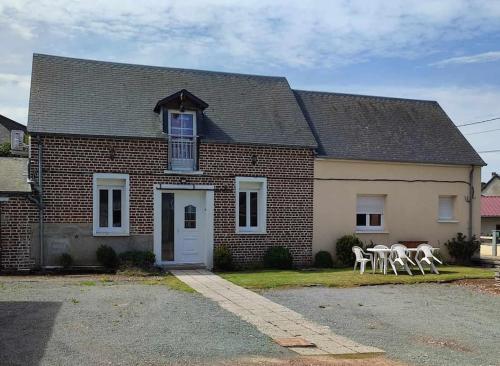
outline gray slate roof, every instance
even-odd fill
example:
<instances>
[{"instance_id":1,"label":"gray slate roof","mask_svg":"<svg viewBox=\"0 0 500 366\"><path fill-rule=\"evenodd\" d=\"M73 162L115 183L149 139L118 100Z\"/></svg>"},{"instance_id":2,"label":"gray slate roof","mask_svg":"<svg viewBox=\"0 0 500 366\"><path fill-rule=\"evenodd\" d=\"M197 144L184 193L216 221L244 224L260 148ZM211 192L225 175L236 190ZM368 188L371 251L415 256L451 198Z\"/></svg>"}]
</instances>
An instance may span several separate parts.
<instances>
[{"instance_id":1,"label":"gray slate roof","mask_svg":"<svg viewBox=\"0 0 500 366\"><path fill-rule=\"evenodd\" d=\"M2 115L0 115L0 124L2 125L9 130L19 130L26 131L26 126L19 123L13 120Z\"/></svg>"},{"instance_id":2,"label":"gray slate roof","mask_svg":"<svg viewBox=\"0 0 500 366\"><path fill-rule=\"evenodd\" d=\"M343 159L409 162L468 165L486 165L439 105L436 101L427 101L309 91L295 90L295 95L308 121L319 144L318 153L322 156Z\"/></svg>"},{"instance_id":3,"label":"gray slate roof","mask_svg":"<svg viewBox=\"0 0 500 366\"><path fill-rule=\"evenodd\" d=\"M158 115L153 110L158 101L182 89L186 89L210 105L206 110L205 126L202 131L206 140L210 141L316 147L316 142L298 105L286 78L247 75L112 63L34 54L33 61L28 127L28 131L34 133L54 133L101 136L134 137L163 137L162 124Z\"/></svg>"},{"instance_id":4,"label":"gray slate roof","mask_svg":"<svg viewBox=\"0 0 500 366\"><path fill-rule=\"evenodd\" d=\"M27 183L28 173L28 158L0 157L0 193L24 193L31 192L31 186Z\"/></svg>"}]
</instances>

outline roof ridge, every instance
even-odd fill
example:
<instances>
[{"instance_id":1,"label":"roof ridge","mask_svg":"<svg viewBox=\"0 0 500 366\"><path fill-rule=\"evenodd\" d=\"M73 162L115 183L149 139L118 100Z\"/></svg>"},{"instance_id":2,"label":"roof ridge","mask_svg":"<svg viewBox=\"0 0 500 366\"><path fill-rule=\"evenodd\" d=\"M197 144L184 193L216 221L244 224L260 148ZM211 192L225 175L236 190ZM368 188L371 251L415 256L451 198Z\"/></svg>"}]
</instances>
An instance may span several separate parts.
<instances>
[{"instance_id":1,"label":"roof ridge","mask_svg":"<svg viewBox=\"0 0 500 366\"><path fill-rule=\"evenodd\" d=\"M265 79L271 79L288 80L283 76L273 76L253 74L237 73L228 72L186 68L182 68L163 66L158 66L139 64L128 63L109 61L91 59L87 59L70 57L38 53L33 53L33 59L37 58L56 59L74 62L94 64L104 64L109 66L113 66L127 68L148 69L165 70L182 72L204 74L214 74L224 76L230 76L254 78Z\"/></svg>"},{"instance_id":2,"label":"roof ridge","mask_svg":"<svg viewBox=\"0 0 500 366\"><path fill-rule=\"evenodd\" d=\"M383 96L369 95L348 93L344 93L324 91L307 90L295 89L291 89L295 92L302 93L314 94L318 94L328 96L350 97L357 98L367 99L386 100L390 101L411 102L415 102L430 103L437 104L437 101L433 100L417 99L407 98L393 97Z\"/></svg>"}]
</instances>

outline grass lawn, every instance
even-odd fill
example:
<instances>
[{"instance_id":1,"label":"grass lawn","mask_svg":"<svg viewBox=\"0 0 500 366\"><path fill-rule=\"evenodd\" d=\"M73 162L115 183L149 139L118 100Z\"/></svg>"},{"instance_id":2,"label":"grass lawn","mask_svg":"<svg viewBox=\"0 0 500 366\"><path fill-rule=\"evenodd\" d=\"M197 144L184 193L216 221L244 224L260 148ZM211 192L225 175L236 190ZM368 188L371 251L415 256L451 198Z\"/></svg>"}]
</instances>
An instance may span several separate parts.
<instances>
[{"instance_id":1,"label":"grass lawn","mask_svg":"<svg viewBox=\"0 0 500 366\"><path fill-rule=\"evenodd\" d=\"M393 274L384 275L379 273L373 274L369 271L362 275L358 271L354 272L351 268L334 269L312 270L267 270L219 273L220 276L238 285L251 289L264 289L286 287L297 287L318 285L332 287L353 287L365 285L396 284L409 284L429 282L447 282L462 279L477 279L494 278L494 270L474 267L452 266L439 266L440 275L430 274L427 271L425 276L413 269L413 276L398 271L399 275L397 276Z\"/></svg>"}]
</instances>

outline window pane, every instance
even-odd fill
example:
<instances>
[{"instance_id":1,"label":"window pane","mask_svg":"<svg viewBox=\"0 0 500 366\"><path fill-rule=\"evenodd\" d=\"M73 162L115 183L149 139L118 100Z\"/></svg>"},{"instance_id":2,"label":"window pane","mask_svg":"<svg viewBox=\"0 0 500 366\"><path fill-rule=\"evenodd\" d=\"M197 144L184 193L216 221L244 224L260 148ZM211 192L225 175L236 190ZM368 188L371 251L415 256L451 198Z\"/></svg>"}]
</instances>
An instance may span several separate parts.
<instances>
[{"instance_id":1,"label":"window pane","mask_svg":"<svg viewBox=\"0 0 500 366\"><path fill-rule=\"evenodd\" d=\"M239 227L246 227L246 207L247 205L246 200L246 196L247 198L246 192L240 192L239 195Z\"/></svg>"},{"instance_id":2,"label":"window pane","mask_svg":"<svg viewBox=\"0 0 500 366\"><path fill-rule=\"evenodd\" d=\"M174 203L174 193L162 193L162 204L161 233L161 261L174 261L174 212L175 208Z\"/></svg>"},{"instance_id":3,"label":"window pane","mask_svg":"<svg viewBox=\"0 0 500 366\"><path fill-rule=\"evenodd\" d=\"M370 226L381 226L381 215L379 214L370 214Z\"/></svg>"},{"instance_id":4,"label":"window pane","mask_svg":"<svg viewBox=\"0 0 500 366\"><path fill-rule=\"evenodd\" d=\"M112 192L112 203L113 211L112 213L113 227L121 227L122 225L122 208L121 210L122 204L122 191L115 188Z\"/></svg>"},{"instance_id":5,"label":"window pane","mask_svg":"<svg viewBox=\"0 0 500 366\"><path fill-rule=\"evenodd\" d=\"M99 192L99 227L108 227L108 190L106 189L100 189Z\"/></svg>"},{"instance_id":6,"label":"window pane","mask_svg":"<svg viewBox=\"0 0 500 366\"><path fill-rule=\"evenodd\" d=\"M359 226L366 226L366 214L357 214L356 217L356 225Z\"/></svg>"},{"instance_id":7,"label":"window pane","mask_svg":"<svg viewBox=\"0 0 500 366\"><path fill-rule=\"evenodd\" d=\"M196 207L192 205L189 205L185 207L185 220L184 222L185 228L192 229L196 228Z\"/></svg>"},{"instance_id":8,"label":"window pane","mask_svg":"<svg viewBox=\"0 0 500 366\"><path fill-rule=\"evenodd\" d=\"M258 201L257 196L258 198L257 192L250 192L250 226L253 227L257 227L258 225L258 218L257 214L258 210L257 209Z\"/></svg>"},{"instance_id":9,"label":"window pane","mask_svg":"<svg viewBox=\"0 0 500 366\"><path fill-rule=\"evenodd\" d=\"M186 113L171 113L171 134L177 136L184 136L189 137L193 136L194 124L193 115Z\"/></svg>"}]
</instances>

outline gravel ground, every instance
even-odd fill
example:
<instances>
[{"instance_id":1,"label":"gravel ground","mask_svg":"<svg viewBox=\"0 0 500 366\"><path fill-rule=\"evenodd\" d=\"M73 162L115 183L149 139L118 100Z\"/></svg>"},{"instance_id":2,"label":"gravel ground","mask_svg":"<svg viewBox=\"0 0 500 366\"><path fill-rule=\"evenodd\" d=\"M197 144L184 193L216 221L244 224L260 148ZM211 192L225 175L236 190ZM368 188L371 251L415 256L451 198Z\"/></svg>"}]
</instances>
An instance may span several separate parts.
<instances>
[{"instance_id":1,"label":"gravel ground","mask_svg":"<svg viewBox=\"0 0 500 366\"><path fill-rule=\"evenodd\" d=\"M0 365L148 365L238 363L227 360L266 357L281 359L293 356L291 352L273 343L267 336L263 335L254 328L200 295L172 290L165 286L124 283L120 284L88 283L84 282L62 283L53 280L29 282L30 281L0 282Z\"/></svg>"},{"instance_id":2,"label":"gravel ground","mask_svg":"<svg viewBox=\"0 0 500 366\"><path fill-rule=\"evenodd\" d=\"M330 326L333 331L361 343L384 349L389 357L413 365L477 365L500 365L500 297L454 285L438 284L402 285L375 286L346 289L319 288L309 288L265 291L263 296L290 308L319 323Z\"/></svg>"}]
</instances>

